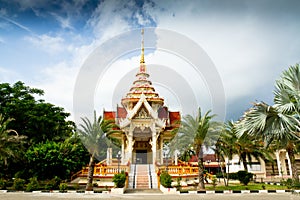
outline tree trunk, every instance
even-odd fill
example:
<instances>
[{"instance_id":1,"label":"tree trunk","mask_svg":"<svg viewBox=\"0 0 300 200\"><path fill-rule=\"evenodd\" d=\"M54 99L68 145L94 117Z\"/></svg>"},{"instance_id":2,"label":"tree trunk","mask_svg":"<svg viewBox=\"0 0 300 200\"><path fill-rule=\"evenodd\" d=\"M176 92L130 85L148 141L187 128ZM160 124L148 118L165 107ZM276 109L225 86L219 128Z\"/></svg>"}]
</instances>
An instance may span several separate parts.
<instances>
[{"instance_id":1,"label":"tree trunk","mask_svg":"<svg viewBox=\"0 0 300 200\"><path fill-rule=\"evenodd\" d=\"M199 179L199 186L198 184L199 190L204 190L205 188L204 182L204 178L203 173L204 173L203 158L201 157L199 158L198 159L198 163Z\"/></svg>"},{"instance_id":2,"label":"tree trunk","mask_svg":"<svg viewBox=\"0 0 300 200\"><path fill-rule=\"evenodd\" d=\"M248 172L248 168L247 163L246 155L241 155L241 157L243 164L244 170Z\"/></svg>"},{"instance_id":3,"label":"tree trunk","mask_svg":"<svg viewBox=\"0 0 300 200\"><path fill-rule=\"evenodd\" d=\"M220 169L221 167L221 171L223 178L225 187L226 186L227 186L226 176L225 175L223 167L221 165ZM226 164L225 165L226 167Z\"/></svg>"},{"instance_id":4,"label":"tree trunk","mask_svg":"<svg viewBox=\"0 0 300 200\"><path fill-rule=\"evenodd\" d=\"M230 164L228 160L227 166L228 166L227 170L228 168L227 175L227 185L225 186L229 186L229 173L230 169L229 171Z\"/></svg>"},{"instance_id":5,"label":"tree trunk","mask_svg":"<svg viewBox=\"0 0 300 200\"><path fill-rule=\"evenodd\" d=\"M93 180L94 168L95 164L94 153L91 155L90 156L89 167L88 171L88 175L87 179L88 178L86 187L86 191L93 191Z\"/></svg>"},{"instance_id":6,"label":"tree trunk","mask_svg":"<svg viewBox=\"0 0 300 200\"><path fill-rule=\"evenodd\" d=\"M290 143L289 145L288 143L287 149L286 149L288 153L289 158L291 163L292 173L292 177L293 181L298 182L299 182L299 179L297 167L295 160L294 145L295 144Z\"/></svg>"}]
</instances>

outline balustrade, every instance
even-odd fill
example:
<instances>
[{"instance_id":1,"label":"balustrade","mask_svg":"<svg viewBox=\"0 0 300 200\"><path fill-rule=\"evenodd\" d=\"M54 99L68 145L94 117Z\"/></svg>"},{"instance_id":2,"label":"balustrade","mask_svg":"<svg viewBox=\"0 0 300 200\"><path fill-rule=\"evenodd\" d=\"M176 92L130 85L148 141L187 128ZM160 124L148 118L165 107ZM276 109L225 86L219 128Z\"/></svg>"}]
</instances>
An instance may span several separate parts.
<instances>
[{"instance_id":1,"label":"balustrade","mask_svg":"<svg viewBox=\"0 0 300 200\"><path fill-rule=\"evenodd\" d=\"M162 166L157 169L161 172L164 171L166 171L167 168L168 170L168 172L171 176L172 174L177 175L191 175L198 174L198 167L184 166L171 166L165 167L167 166Z\"/></svg>"},{"instance_id":2,"label":"balustrade","mask_svg":"<svg viewBox=\"0 0 300 200\"><path fill-rule=\"evenodd\" d=\"M95 165L94 170L94 176L98 176L111 175L118 174L118 166L109 166L99 165ZM77 173L76 176L83 176L83 177L88 175L88 167L84 167L80 172L81 173ZM129 167L125 165L123 167L122 165L119 167L120 171L129 172Z\"/></svg>"}]
</instances>

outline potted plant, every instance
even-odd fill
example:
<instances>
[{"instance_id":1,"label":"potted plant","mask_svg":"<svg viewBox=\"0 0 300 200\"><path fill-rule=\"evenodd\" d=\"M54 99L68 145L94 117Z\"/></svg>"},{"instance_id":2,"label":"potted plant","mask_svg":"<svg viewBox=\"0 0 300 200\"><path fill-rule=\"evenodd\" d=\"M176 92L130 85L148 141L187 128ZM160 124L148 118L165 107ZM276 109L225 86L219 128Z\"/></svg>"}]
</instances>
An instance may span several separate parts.
<instances>
[{"instance_id":1,"label":"potted plant","mask_svg":"<svg viewBox=\"0 0 300 200\"><path fill-rule=\"evenodd\" d=\"M165 171L160 174L160 189L163 193L167 193L168 194L172 193L176 194L177 192L176 188L172 188L171 184L172 182L172 177L167 173L169 172Z\"/></svg>"},{"instance_id":2,"label":"potted plant","mask_svg":"<svg viewBox=\"0 0 300 200\"><path fill-rule=\"evenodd\" d=\"M114 185L115 183L115 188L113 188L112 187L111 192L117 194L122 194L124 193L124 189L126 180L126 174L123 170L121 173L117 174L114 175L113 179Z\"/></svg>"}]
</instances>

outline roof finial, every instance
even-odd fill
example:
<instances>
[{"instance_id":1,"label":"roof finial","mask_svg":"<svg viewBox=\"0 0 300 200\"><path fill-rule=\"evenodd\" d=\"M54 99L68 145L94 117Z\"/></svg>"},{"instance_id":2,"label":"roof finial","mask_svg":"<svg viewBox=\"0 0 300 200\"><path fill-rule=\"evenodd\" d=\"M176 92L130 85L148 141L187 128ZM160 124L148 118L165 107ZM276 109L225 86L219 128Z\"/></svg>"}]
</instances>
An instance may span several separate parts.
<instances>
[{"instance_id":1,"label":"roof finial","mask_svg":"<svg viewBox=\"0 0 300 200\"><path fill-rule=\"evenodd\" d=\"M142 39L141 44L141 56L140 63L145 63L144 58L144 29L142 29L141 32Z\"/></svg>"}]
</instances>

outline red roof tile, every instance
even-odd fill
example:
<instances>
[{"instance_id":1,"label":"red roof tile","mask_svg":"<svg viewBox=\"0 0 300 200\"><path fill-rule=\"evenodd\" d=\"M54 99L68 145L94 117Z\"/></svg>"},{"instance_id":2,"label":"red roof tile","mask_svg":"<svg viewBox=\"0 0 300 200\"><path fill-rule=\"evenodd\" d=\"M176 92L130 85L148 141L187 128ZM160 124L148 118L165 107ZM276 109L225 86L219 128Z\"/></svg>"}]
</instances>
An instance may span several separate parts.
<instances>
[{"instance_id":1,"label":"red roof tile","mask_svg":"<svg viewBox=\"0 0 300 200\"><path fill-rule=\"evenodd\" d=\"M103 116L104 116L104 120L115 120L116 114L114 111L104 111Z\"/></svg>"},{"instance_id":2,"label":"red roof tile","mask_svg":"<svg viewBox=\"0 0 300 200\"><path fill-rule=\"evenodd\" d=\"M180 112L178 111L176 112L169 112L169 115L170 125L174 127L179 127L181 119Z\"/></svg>"},{"instance_id":3,"label":"red roof tile","mask_svg":"<svg viewBox=\"0 0 300 200\"><path fill-rule=\"evenodd\" d=\"M127 114L127 112L125 108L123 107L117 107L117 118L126 118Z\"/></svg>"}]
</instances>

